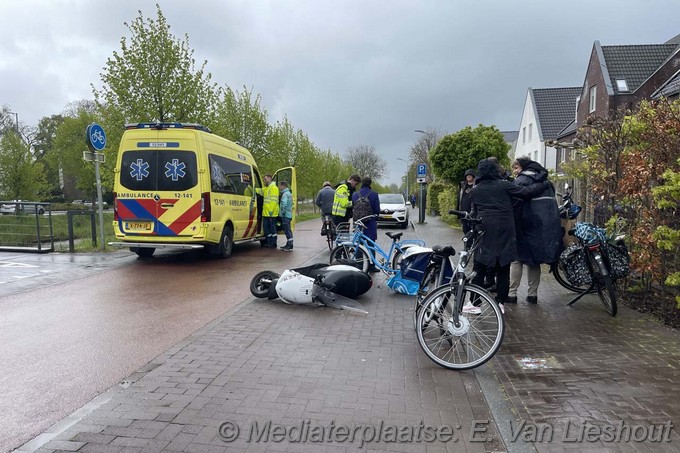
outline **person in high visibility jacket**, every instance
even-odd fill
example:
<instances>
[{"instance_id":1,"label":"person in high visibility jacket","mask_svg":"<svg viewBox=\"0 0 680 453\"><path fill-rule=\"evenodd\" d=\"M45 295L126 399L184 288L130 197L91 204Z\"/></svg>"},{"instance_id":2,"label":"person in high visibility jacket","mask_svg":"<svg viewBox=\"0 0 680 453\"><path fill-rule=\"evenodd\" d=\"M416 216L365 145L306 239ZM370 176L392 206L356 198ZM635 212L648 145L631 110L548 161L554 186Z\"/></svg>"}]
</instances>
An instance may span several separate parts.
<instances>
[{"instance_id":1,"label":"person in high visibility jacket","mask_svg":"<svg viewBox=\"0 0 680 453\"><path fill-rule=\"evenodd\" d=\"M277 229L276 224L279 213L279 190L277 186L273 181L272 175L268 174L264 176L263 203L263 212L262 210L264 232L266 241L262 245L263 247L272 248L277 248Z\"/></svg>"},{"instance_id":2,"label":"person in high visibility jacket","mask_svg":"<svg viewBox=\"0 0 680 453\"><path fill-rule=\"evenodd\" d=\"M351 209L352 203L351 198L356 186L360 183L361 179L359 175L353 174L346 182L342 182L336 187L332 209L333 221L336 226L342 222L348 222L351 217Z\"/></svg>"}]
</instances>

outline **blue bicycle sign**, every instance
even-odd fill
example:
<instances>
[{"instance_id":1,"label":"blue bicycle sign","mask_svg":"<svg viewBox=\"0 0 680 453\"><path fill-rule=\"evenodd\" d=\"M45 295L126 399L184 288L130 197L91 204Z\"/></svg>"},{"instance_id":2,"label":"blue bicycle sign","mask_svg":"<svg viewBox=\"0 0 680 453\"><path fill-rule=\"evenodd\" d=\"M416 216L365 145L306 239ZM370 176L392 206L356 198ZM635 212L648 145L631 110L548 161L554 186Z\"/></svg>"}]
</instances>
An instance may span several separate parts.
<instances>
[{"instance_id":1,"label":"blue bicycle sign","mask_svg":"<svg viewBox=\"0 0 680 453\"><path fill-rule=\"evenodd\" d=\"M89 149L93 152L101 151L105 148L106 142L106 135L103 128L99 124L93 123L87 127L86 132L86 141Z\"/></svg>"}]
</instances>

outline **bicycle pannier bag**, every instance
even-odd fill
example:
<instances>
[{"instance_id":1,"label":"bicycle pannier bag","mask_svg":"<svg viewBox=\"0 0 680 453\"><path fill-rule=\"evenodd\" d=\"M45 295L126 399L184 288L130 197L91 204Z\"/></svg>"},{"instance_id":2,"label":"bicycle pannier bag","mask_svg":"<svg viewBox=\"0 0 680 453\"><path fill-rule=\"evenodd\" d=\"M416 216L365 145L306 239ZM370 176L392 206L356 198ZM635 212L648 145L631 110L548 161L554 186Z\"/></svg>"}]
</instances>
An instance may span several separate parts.
<instances>
[{"instance_id":1,"label":"bicycle pannier bag","mask_svg":"<svg viewBox=\"0 0 680 453\"><path fill-rule=\"evenodd\" d=\"M413 296L417 295L419 287L419 282L403 278L400 270L399 272L391 277L387 282L387 286L396 292Z\"/></svg>"},{"instance_id":2,"label":"bicycle pannier bag","mask_svg":"<svg viewBox=\"0 0 680 453\"><path fill-rule=\"evenodd\" d=\"M627 276L629 272L630 258L625 244L615 244L607 243L605 248L610 264L610 270L612 278L615 279L623 278Z\"/></svg>"},{"instance_id":3,"label":"bicycle pannier bag","mask_svg":"<svg viewBox=\"0 0 680 453\"><path fill-rule=\"evenodd\" d=\"M420 282L423 278L433 249L424 247L415 246L407 249L404 254L401 263L401 273L403 278L414 281Z\"/></svg>"},{"instance_id":4,"label":"bicycle pannier bag","mask_svg":"<svg viewBox=\"0 0 680 453\"><path fill-rule=\"evenodd\" d=\"M374 214L369 201L368 196L363 197L359 197L355 203L354 202L352 208L353 216L353 220L355 221L360 219Z\"/></svg>"},{"instance_id":5,"label":"bicycle pannier bag","mask_svg":"<svg viewBox=\"0 0 680 453\"><path fill-rule=\"evenodd\" d=\"M579 287L589 285L592 281L586 260L587 259L583 248L578 243L570 246L561 253L558 265L563 272L568 281L573 285Z\"/></svg>"}]
</instances>

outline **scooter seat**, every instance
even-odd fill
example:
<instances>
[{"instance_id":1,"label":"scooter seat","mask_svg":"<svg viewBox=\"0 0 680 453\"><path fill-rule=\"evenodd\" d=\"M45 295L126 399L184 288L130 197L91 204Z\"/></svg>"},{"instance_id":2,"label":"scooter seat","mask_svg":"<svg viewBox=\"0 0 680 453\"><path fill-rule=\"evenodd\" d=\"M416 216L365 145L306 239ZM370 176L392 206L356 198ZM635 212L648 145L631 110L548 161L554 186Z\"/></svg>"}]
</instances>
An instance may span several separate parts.
<instances>
[{"instance_id":1,"label":"scooter seat","mask_svg":"<svg viewBox=\"0 0 680 453\"><path fill-rule=\"evenodd\" d=\"M433 252L438 255L445 257L451 256L455 255L455 250L453 246L449 245L443 246L439 245L435 245L433 248Z\"/></svg>"},{"instance_id":2,"label":"scooter seat","mask_svg":"<svg viewBox=\"0 0 680 453\"><path fill-rule=\"evenodd\" d=\"M392 232L386 232L385 234L392 239L395 240L395 241L400 239L403 234L403 232L394 233Z\"/></svg>"}]
</instances>

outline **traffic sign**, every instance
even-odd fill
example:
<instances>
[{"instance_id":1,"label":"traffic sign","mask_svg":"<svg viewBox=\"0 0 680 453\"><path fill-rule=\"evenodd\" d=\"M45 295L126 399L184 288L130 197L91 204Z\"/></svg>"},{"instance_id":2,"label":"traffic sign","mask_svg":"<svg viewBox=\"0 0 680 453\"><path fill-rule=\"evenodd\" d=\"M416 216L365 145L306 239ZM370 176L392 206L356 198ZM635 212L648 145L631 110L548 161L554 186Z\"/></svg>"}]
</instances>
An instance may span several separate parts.
<instances>
[{"instance_id":1,"label":"traffic sign","mask_svg":"<svg viewBox=\"0 0 680 453\"><path fill-rule=\"evenodd\" d=\"M426 164L419 164L417 167L417 177L420 178L426 177L427 173L427 168Z\"/></svg>"},{"instance_id":2,"label":"traffic sign","mask_svg":"<svg viewBox=\"0 0 680 453\"><path fill-rule=\"evenodd\" d=\"M427 178L425 177L418 177L417 180L418 183L425 183L427 182Z\"/></svg>"},{"instance_id":3,"label":"traffic sign","mask_svg":"<svg viewBox=\"0 0 680 453\"><path fill-rule=\"evenodd\" d=\"M103 128L99 124L93 123L86 127L86 142L89 149L93 152L101 151L105 148L106 142L106 136Z\"/></svg>"},{"instance_id":4,"label":"traffic sign","mask_svg":"<svg viewBox=\"0 0 680 453\"><path fill-rule=\"evenodd\" d=\"M101 153L94 153L86 151L83 151L83 160L85 161L92 162L97 161L95 162L105 163L105 154Z\"/></svg>"}]
</instances>

